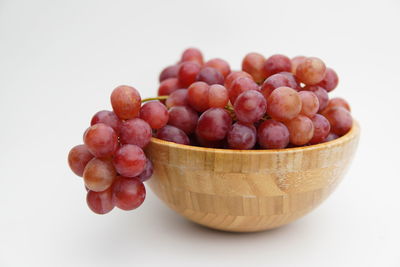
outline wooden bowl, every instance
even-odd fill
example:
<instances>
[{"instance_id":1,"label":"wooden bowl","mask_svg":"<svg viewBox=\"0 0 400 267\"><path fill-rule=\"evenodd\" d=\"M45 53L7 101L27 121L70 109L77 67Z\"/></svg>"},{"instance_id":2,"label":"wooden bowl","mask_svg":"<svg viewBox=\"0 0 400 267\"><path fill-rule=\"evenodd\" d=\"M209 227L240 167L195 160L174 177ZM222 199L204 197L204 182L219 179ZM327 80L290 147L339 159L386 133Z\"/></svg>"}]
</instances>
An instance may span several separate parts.
<instances>
[{"instance_id":1,"label":"wooden bowl","mask_svg":"<svg viewBox=\"0 0 400 267\"><path fill-rule=\"evenodd\" d=\"M360 132L359 125L355 122L350 132L340 138L326 143L310 146L277 150L244 150L214 149L177 144L155 138L152 139L146 150L148 156L154 163L154 175L148 182L154 193L171 208L188 219L199 224L212 228L226 231L243 232L254 232L278 227L291 222L311 211L327 198L341 180L349 167L357 146Z\"/></svg>"}]
</instances>

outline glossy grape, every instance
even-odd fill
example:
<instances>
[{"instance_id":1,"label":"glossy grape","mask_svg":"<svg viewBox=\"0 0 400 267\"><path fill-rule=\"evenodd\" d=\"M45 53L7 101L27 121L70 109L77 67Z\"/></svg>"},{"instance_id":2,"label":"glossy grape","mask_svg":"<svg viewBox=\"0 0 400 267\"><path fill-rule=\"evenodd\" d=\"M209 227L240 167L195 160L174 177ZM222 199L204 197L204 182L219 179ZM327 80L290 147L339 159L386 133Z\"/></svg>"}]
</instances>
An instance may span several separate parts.
<instances>
[{"instance_id":1,"label":"glossy grape","mask_svg":"<svg viewBox=\"0 0 400 267\"><path fill-rule=\"evenodd\" d=\"M245 91L250 90L258 90L258 85L252 79L245 77L239 77L232 83L230 88L228 88L229 98L232 104L234 104L236 99L239 95Z\"/></svg>"},{"instance_id":2,"label":"glossy grape","mask_svg":"<svg viewBox=\"0 0 400 267\"><path fill-rule=\"evenodd\" d=\"M283 123L270 119L263 122L258 128L258 142L261 147L267 149L281 149L286 147L289 143L289 132L287 127Z\"/></svg>"},{"instance_id":3,"label":"glossy grape","mask_svg":"<svg viewBox=\"0 0 400 267\"><path fill-rule=\"evenodd\" d=\"M210 85L216 84L220 84L223 85L224 83L224 77L217 69L209 67L205 67L201 69L197 76L197 81L202 81Z\"/></svg>"},{"instance_id":4,"label":"glossy grape","mask_svg":"<svg viewBox=\"0 0 400 267\"><path fill-rule=\"evenodd\" d=\"M141 98L139 93L134 87L122 85L114 89L111 95L111 102L114 113L121 119L125 120L126 119L130 119L138 116L139 111L141 106Z\"/></svg>"},{"instance_id":5,"label":"glossy grape","mask_svg":"<svg viewBox=\"0 0 400 267\"><path fill-rule=\"evenodd\" d=\"M226 77L225 82L225 87L229 90L232 84L237 78L244 77L251 79L253 79L251 75L249 73L242 71L233 71Z\"/></svg>"},{"instance_id":6,"label":"glossy grape","mask_svg":"<svg viewBox=\"0 0 400 267\"><path fill-rule=\"evenodd\" d=\"M176 78L178 77L178 73L180 66L180 64L175 64L177 65L172 65L167 67L163 69L159 76L159 82L161 82L169 78Z\"/></svg>"},{"instance_id":7,"label":"glossy grape","mask_svg":"<svg viewBox=\"0 0 400 267\"><path fill-rule=\"evenodd\" d=\"M337 73L332 69L330 68L326 68L325 76L324 76L323 80L318 83L318 85L322 87L328 92L330 92L336 88L338 84L339 80Z\"/></svg>"},{"instance_id":8,"label":"glossy grape","mask_svg":"<svg viewBox=\"0 0 400 267\"><path fill-rule=\"evenodd\" d=\"M141 182L147 181L152 176L154 171L153 169L153 165L151 160L147 159L145 168L143 172L137 177Z\"/></svg>"},{"instance_id":9,"label":"glossy grape","mask_svg":"<svg viewBox=\"0 0 400 267\"><path fill-rule=\"evenodd\" d=\"M158 90L158 96L162 96L169 95L173 92L177 90L182 88L182 86L180 84L178 79L176 78L170 78L163 80L160 84Z\"/></svg>"},{"instance_id":10,"label":"glossy grape","mask_svg":"<svg viewBox=\"0 0 400 267\"><path fill-rule=\"evenodd\" d=\"M208 96L208 108L217 107L223 108L228 104L229 98L228 92L226 88L223 86L218 84L214 84L209 87Z\"/></svg>"},{"instance_id":11,"label":"glossy grape","mask_svg":"<svg viewBox=\"0 0 400 267\"><path fill-rule=\"evenodd\" d=\"M86 201L88 206L94 213L99 214L105 214L109 212L114 208L113 195L113 188L111 187L106 190L101 192L97 192L89 190L87 193Z\"/></svg>"},{"instance_id":12,"label":"glossy grape","mask_svg":"<svg viewBox=\"0 0 400 267\"><path fill-rule=\"evenodd\" d=\"M113 128L102 123L99 123L92 126L87 129L84 135L84 143L91 154L99 158L112 156L115 152L118 147L118 138Z\"/></svg>"},{"instance_id":13,"label":"glossy grape","mask_svg":"<svg viewBox=\"0 0 400 267\"><path fill-rule=\"evenodd\" d=\"M137 178L119 177L116 181L113 187L113 201L117 207L123 210L131 210L135 209L141 205L144 200L146 195L146 191L143 183Z\"/></svg>"},{"instance_id":14,"label":"glossy grape","mask_svg":"<svg viewBox=\"0 0 400 267\"><path fill-rule=\"evenodd\" d=\"M326 67L323 61L318 58L314 57L308 57L299 63L296 70L296 77L303 83L307 85L313 85L317 84L322 81L325 76L326 68Z\"/></svg>"},{"instance_id":15,"label":"glossy grape","mask_svg":"<svg viewBox=\"0 0 400 267\"><path fill-rule=\"evenodd\" d=\"M213 68L217 70L225 77L231 72L231 70L228 62L222 59L218 58L213 58L215 59L211 59L204 64L204 67L209 67Z\"/></svg>"},{"instance_id":16,"label":"glossy grape","mask_svg":"<svg viewBox=\"0 0 400 267\"><path fill-rule=\"evenodd\" d=\"M229 114L224 109L220 108L211 108L204 112L199 118L196 130L196 134L202 138L211 141L215 141L224 139L232 124L232 120Z\"/></svg>"},{"instance_id":17,"label":"glossy grape","mask_svg":"<svg viewBox=\"0 0 400 267\"><path fill-rule=\"evenodd\" d=\"M151 101L146 103L141 107L140 114L140 118L148 123L152 129L158 129L163 127L167 124L168 120L169 117L167 108L160 102L158 101Z\"/></svg>"},{"instance_id":18,"label":"glossy grape","mask_svg":"<svg viewBox=\"0 0 400 267\"><path fill-rule=\"evenodd\" d=\"M102 123L107 125L111 127L115 132L118 136L121 124L121 121L115 113L111 111L104 110L98 112L92 117L91 122L91 126L98 123Z\"/></svg>"},{"instance_id":19,"label":"glossy grape","mask_svg":"<svg viewBox=\"0 0 400 267\"><path fill-rule=\"evenodd\" d=\"M134 118L136 119L127 120L122 123L120 133L120 142L123 144L130 144L138 146L141 148L143 148L149 143L152 136L152 131L150 125L145 121L139 118Z\"/></svg>"},{"instance_id":20,"label":"glossy grape","mask_svg":"<svg viewBox=\"0 0 400 267\"><path fill-rule=\"evenodd\" d=\"M275 74L273 75L272 75L265 80L260 89L261 89L261 92L267 100L272 91L275 90L276 88L283 87L291 87L291 84L289 80L285 75L279 74Z\"/></svg>"},{"instance_id":21,"label":"glossy grape","mask_svg":"<svg viewBox=\"0 0 400 267\"><path fill-rule=\"evenodd\" d=\"M115 168L110 160L104 160L96 158L92 158L87 164L84 170L83 175L85 185L88 189L96 192L100 192L106 190L111 186L117 175Z\"/></svg>"},{"instance_id":22,"label":"glossy grape","mask_svg":"<svg viewBox=\"0 0 400 267\"><path fill-rule=\"evenodd\" d=\"M181 62L185 62L190 61L198 63L201 67L203 64L203 57L202 53L199 49L195 48L187 48L183 53L181 58Z\"/></svg>"},{"instance_id":23,"label":"glossy grape","mask_svg":"<svg viewBox=\"0 0 400 267\"><path fill-rule=\"evenodd\" d=\"M264 69L264 65L266 60L264 56L258 53L250 53L245 56L242 62L242 70L250 74L256 83L261 84L265 80L266 76L265 70Z\"/></svg>"},{"instance_id":24,"label":"glossy grape","mask_svg":"<svg viewBox=\"0 0 400 267\"><path fill-rule=\"evenodd\" d=\"M290 72L291 70L291 60L287 57L283 55L278 54L274 55L273 55L267 59L266 60L264 64L264 70L266 77L268 77L274 74L281 72Z\"/></svg>"},{"instance_id":25,"label":"glossy grape","mask_svg":"<svg viewBox=\"0 0 400 267\"><path fill-rule=\"evenodd\" d=\"M334 107L342 107L349 111L350 113L351 109L349 104L345 99L341 98L337 97L338 98L333 98L329 100L327 105L324 111Z\"/></svg>"},{"instance_id":26,"label":"glossy grape","mask_svg":"<svg viewBox=\"0 0 400 267\"><path fill-rule=\"evenodd\" d=\"M280 121L287 121L292 119L296 117L300 113L302 106L301 99L297 91L291 88L287 87L279 87L272 92L268 98L267 103L268 103L267 108L267 113L274 119Z\"/></svg>"},{"instance_id":27,"label":"glossy grape","mask_svg":"<svg viewBox=\"0 0 400 267\"><path fill-rule=\"evenodd\" d=\"M146 162L146 157L142 149L135 145L127 144L120 147L120 148L116 153L113 160L114 165L116 170L120 175L128 177L133 177L137 176L143 172L145 168Z\"/></svg>"},{"instance_id":28,"label":"glossy grape","mask_svg":"<svg viewBox=\"0 0 400 267\"><path fill-rule=\"evenodd\" d=\"M248 125L240 123L241 122L237 122L232 125L232 126L227 135L227 141L230 148L244 150L251 149L255 146L257 138L256 132L256 128L252 125Z\"/></svg>"},{"instance_id":29,"label":"glossy grape","mask_svg":"<svg viewBox=\"0 0 400 267\"><path fill-rule=\"evenodd\" d=\"M68 156L68 163L71 169L76 175L81 176L83 175L83 172L85 167L90 160L94 157L89 151L86 146L82 144L83 145L78 145L72 148L69 153Z\"/></svg>"},{"instance_id":30,"label":"glossy grape","mask_svg":"<svg viewBox=\"0 0 400 267\"><path fill-rule=\"evenodd\" d=\"M166 107L169 108L173 107L174 106L185 106L189 105L188 100L188 90L186 89L179 89L171 93L165 103Z\"/></svg>"},{"instance_id":31,"label":"glossy grape","mask_svg":"<svg viewBox=\"0 0 400 267\"><path fill-rule=\"evenodd\" d=\"M163 140L173 142L178 144L189 145L190 143L189 137L187 136L185 132L178 128L170 125L166 125L166 126L158 130L157 133L156 137Z\"/></svg>"},{"instance_id":32,"label":"glossy grape","mask_svg":"<svg viewBox=\"0 0 400 267\"><path fill-rule=\"evenodd\" d=\"M291 59L292 66L291 71L292 74L296 75L297 66L308 57L302 56L297 56Z\"/></svg>"},{"instance_id":33,"label":"glossy grape","mask_svg":"<svg viewBox=\"0 0 400 267\"><path fill-rule=\"evenodd\" d=\"M326 90L319 86L306 86L302 89L304 90L313 92L317 97L319 102L319 108L318 112L320 112L324 110L327 107L329 99L329 96Z\"/></svg>"},{"instance_id":34,"label":"glossy grape","mask_svg":"<svg viewBox=\"0 0 400 267\"><path fill-rule=\"evenodd\" d=\"M180 67L178 72L178 76L179 84L184 88L186 88L196 81L197 76L200 71L201 68L199 64L195 62L189 62L191 61L182 63Z\"/></svg>"},{"instance_id":35,"label":"glossy grape","mask_svg":"<svg viewBox=\"0 0 400 267\"><path fill-rule=\"evenodd\" d=\"M259 91L253 90L249 90L240 94L236 100L234 105L234 109L237 119L244 124L248 124L256 122L262 118L266 111L267 105L266 99L264 97Z\"/></svg>"},{"instance_id":36,"label":"glossy grape","mask_svg":"<svg viewBox=\"0 0 400 267\"><path fill-rule=\"evenodd\" d=\"M317 112L318 112L319 108L319 101L317 95L310 91L302 91L297 94L300 96L302 103L302 108L300 112L300 114L304 115L310 118L314 117Z\"/></svg>"},{"instance_id":37,"label":"glossy grape","mask_svg":"<svg viewBox=\"0 0 400 267\"><path fill-rule=\"evenodd\" d=\"M203 82L194 82L188 89L188 95L187 95L190 106L197 111L202 112L208 109L208 103L209 87L210 87L207 83Z\"/></svg>"},{"instance_id":38,"label":"glossy grape","mask_svg":"<svg viewBox=\"0 0 400 267\"><path fill-rule=\"evenodd\" d=\"M292 120L285 122L290 134L289 139L290 139L290 143L297 146L301 146L307 144L312 138L314 134L314 127L313 123L311 119L303 115L299 115Z\"/></svg>"},{"instance_id":39,"label":"glossy grape","mask_svg":"<svg viewBox=\"0 0 400 267\"><path fill-rule=\"evenodd\" d=\"M331 131L336 134L340 136L342 136L348 132L352 128L353 120L351 115L349 111L342 107L334 107L325 111L322 115L323 115L327 118L331 125Z\"/></svg>"},{"instance_id":40,"label":"glossy grape","mask_svg":"<svg viewBox=\"0 0 400 267\"><path fill-rule=\"evenodd\" d=\"M196 127L198 119L199 119L198 115L194 110L189 107L185 106L174 106L176 107L172 107L169 111L169 119L168 124L176 127L180 129L189 135L189 134L193 133Z\"/></svg>"},{"instance_id":41,"label":"glossy grape","mask_svg":"<svg viewBox=\"0 0 400 267\"><path fill-rule=\"evenodd\" d=\"M321 143L325 141L330 131L330 123L323 115L317 114L312 118L310 119L312 120L314 127L314 133L312 139L308 142L311 144L316 144Z\"/></svg>"}]
</instances>

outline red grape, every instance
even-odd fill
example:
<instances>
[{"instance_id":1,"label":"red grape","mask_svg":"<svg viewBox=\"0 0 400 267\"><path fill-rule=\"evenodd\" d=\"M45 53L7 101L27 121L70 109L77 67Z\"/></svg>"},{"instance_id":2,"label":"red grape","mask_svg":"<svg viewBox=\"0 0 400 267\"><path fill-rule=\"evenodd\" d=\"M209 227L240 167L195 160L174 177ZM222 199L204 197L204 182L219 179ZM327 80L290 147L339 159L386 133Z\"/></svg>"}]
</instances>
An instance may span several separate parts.
<instances>
[{"instance_id":1,"label":"red grape","mask_svg":"<svg viewBox=\"0 0 400 267\"><path fill-rule=\"evenodd\" d=\"M228 92L226 88L223 86L218 84L214 84L209 87L208 96L208 106L209 108L216 107L224 108L227 104L229 100Z\"/></svg>"},{"instance_id":2,"label":"red grape","mask_svg":"<svg viewBox=\"0 0 400 267\"><path fill-rule=\"evenodd\" d=\"M197 111L202 112L208 109L208 101L209 87L210 87L207 83L203 82L194 82L188 89L188 101L191 107L192 107Z\"/></svg>"},{"instance_id":3,"label":"red grape","mask_svg":"<svg viewBox=\"0 0 400 267\"><path fill-rule=\"evenodd\" d=\"M279 149L287 147L289 143L289 132L287 128L283 123L270 119L263 122L258 128L258 142L262 148L271 149Z\"/></svg>"},{"instance_id":4,"label":"red grape","mask_svg":"<svg viewBox=\"0 0 400 267\"><path fill-rule=\"evenodd\" d=\"M334 98L330 99L324 111L334 107L342 107L349 111L349 112L351 111L350 106L346 100L338 97L339 98Z\"/></svg>"},{"instance_id":5,"label":"red grape","mask_svg":"<svg viewBox=\"0 0 400 267\"><path fill-rule=\"evenodd\" d=\"M264 70L264 65L266 60L264 56L258 53L250 53L245 56L242 62L242 70L250 74L256 83L260 84L265 80L266 76L266 74Z\"/></svg>"},{"instance_id":6,"label":"red grape","mask_svg":"<svg viewBox=\"0 0 400 267\"><path fill-rule=\"evenodd\" d=\"M249 90L240 94L236 100L234 105L234 109L237 119L241 122L247 124L256 122L262 118L265 113L267 107L267 103L265 98L259 91L253 90Z\"/></svg>"},{"instance_id":7,"label":"red grape","mask_svg":"<svg viewBox=\"0 0 400 267\"><path fill-rule=\"evenodd\" d=\"M71 169L76 175L81 176L83 175L83 172L85 167L90 160L94 157L89 151L85 145L77 145L71 149L68 155L68 162Z\"/></svg>"},{"instance_id":8,"label":"red grape","mask_svg":"<svg viewBox=\"0 0 400 267\"><path fill-rule=\"evenodd\" d=\"M161 82L166 79L171 78L177 78L180 65L181 64L175 64L177 65L172 65L167 67L160 73L159 80Z\"/></svg>"},{"instance_id":9,"label":"red grape","mask_svg":"<svg viewBox=\"0 0 400 267\"><path fill-rule=\"evenodd\" d=\"M90 190L94 191L99 192L103 191L107 189L111 186L117 175L115 168L110 160L105 160L94 158L89 161L84 170L83 175L85 186Z\"/></svg>"},{"instance_id":10,"label":"red grape","mask_svg":"<svg viewBox=\"0 0 400 267\"><path fill-rule=\"evenodd\" d=\"M328 135L330 131L330 123L323 115L317 114L312 118L310 119L312 120L314 127L314 133L312 138L309 143L312 144L316 144L324 142Z\"/></svg>"},{"instance_id":11,"label":"red grape","mask_svg":"<svg viewBox=\"0 0 400 267\"><path fill-rule=\"evenodd\" d=\"M291 70L291 60L287 57L283 55L278 54L274 55L273 55L267 59L266 60L264 64L264 71L267 77L280 72L290 72Z\"/></svg>"},{"instance_id":12,"label":"red grape","mask_svg":"<svg viewBox=\"0 0 400 267\"><path fill-rule=\"evenodd\" d=\"M234 81L238 78L243 77L250 78L248 79L253 79L251 75L249 73L242 71L233 71L226 77L225 82L225 86L229 91L229 89Z\"/></svg>"},{"instance_id":13,"label":"red grape","mask_svg":"<svg viewBox=\"0 0 400 267\"><path fill-rule=\"evenodd\" d=\"M223 85L224 83L224 77L217 69L210 67L205 67L201 69L197 76L197 81L202 81L210 85L216 84L220 84Z\"/></svg>"},{"instance_id":14,"label":"red grape","mask_svg":"<svg viewBox=\"0 0 400 267\"><path fill-rule=\"evenodd\" d=\"M99 123L92 126L87 129L84 135L84 143L87 147L90 152L96 157L108 157L113 155L118 147L118 138L115 132L111 127L106 125L102 123Z\"/></svg>"},{"instance_id":15,"label":"red grape","mask_svg":"<svg viewBox=\"0 0 400 267\"><path fill-rule=\"evenodd\" d=\"M297 91L291 88L287 87L279 87L272 92L268 98L267 103L268 103L267 108L267 112L270 116L276 120L281 121L287 121L292 119L296 117L300 113L302 106L301 99Z\"/></svg>"},{"instance_id":16,"label":"red grape","mask_svg":"<svg viewBox=\"0 0 400 267\"><path fill-rule=\"evenodd\" d=\"M189 135L189 134L193 133L196 127L198 119L198 115L195 111L190 108L186 106L174 106L176 107L172 107L169 111L169 119L168 124L176 127L180 129Z\"/></svg>"},{"instance_id":17,"label":"red grape","mask_svg":"<svg viewBox=\"0 0 400 267\"><path fill-rule=\"evenodd\" d=\"M272 75L265 80L261 87L261 92L267 100L272 91L275 90L277 88L285 86L286 87L290 87L291 84L289 80L285 75L279 73L277 74Z\"/></svg>"},{"instance_id":18,"label":"red grape","mask_svg":"<svg viewBox=\"0 0 400 267\"><path fill-rule=\"evenodd\" d=\"M143 182L149 179L153 174L153 165L151 160L147 159L145 168L143 172L137 177L141 182Z\"/></svg>"},{"instance_id":19,"label":"red grape","mask_svg":"<svg viewBox=\"0 0 400 267\"><path fill-rule=\"evenodd\" d=\"M179 69L178 76L179 82L182 87L186 88L196 81L196 78L201 68L199 64L195 62L191 62L190 61L182 63Z\"/></svg>"},{"instance_id":20,"label":"red grape","mask_svg":"<svg viewBox=\"0 0 400 267\"><path fill-rule=\"evenodd\" d=\"M101 192L90 191L87 192L87 196L86 198L87 204L92 211L97 214L105 214L109 212L114 208L113 195L113 188L111 187L106 190Z\"/></svg>"},{"instance_id":21,"label":"red grape","mask_svg":"<svg viewBox=\"0 0 400 267\"><path fill-rule=\"evenodd\" d=\"M138 208L142 204L144 200L146 195L146 191L143 183L139 179L135 178L119 177L116 181L113 187L113 200L116 206L123 210L132 210Z\"/></svg>"},{"instance_id":22,"label":"red grape","mask_svg":"<svg viewBox=\"0 0 400 267\"><path fill-rule=\"evenodd\" d=\"M188 90L186 89L178 89L170 94L165 103L167 108L170 108L174 106L184 106L188 105Z\"/></svg>"},{"instance_id":23,"label":"red grape","mask_svg":"<svg viewBox=\"0 0 400 267\"><path fill-rule=\"evenodd\" d=\"M323 88L319 86L306 86L302 89L304 90L313 92L318 98L319 102L319 108L318 112L320 112L324 110L327 107L329 99L329 96L326 90Z\"/></svg>"},{"instance_id":24,"label":"red grape","mask_svg":"<svg viewBox=\"0 0 400 267\"><path fill-rule=\"evenodd\" d=\"M141 148L143 148L149 143L152 136L152 131L150 125L145 121L136 117L135 119L127 120L123 122L121 127L120 134L120 142L123 144L130 144L138 146Z\"/></svg>"},{"instance_id":25,"label":"red grape","mask_svg":"<svg viewBox=\"0 0 400 267\"><path fill-rule=\"evenodd\" d=\"M232 120L229 114L224 109L220 108L210 108L201 115L199 119L197 124L196 133L200 138L205 139L211 141L215 141L224 139L226 135L232 124Z\"/></svg>"},{"instance_id":26,"label":"red grape","mask_svg":"<svg viewBox=\"0 0 400 267\"><path fill-rule=\"evenodd\" d=\"M319 102L318 98L313 92L309 91L302 91L298 93L301 99L302 103L302 108L300 112L300 114L304 115L310 118L314 117L317 112L318 112L319 108Z\"/></svg>"},{"instance_id":27,"label":"red grape","mask_svg":"<svg viewBox=\"0 0 400 267\"><path fill-rule=\"evenodd\" d=\"M115 113L111 111L104 110L98 112L92 117L91 122L91 126L98 123L102 123L107 125L111 127L116 132L117 136L119 133L121 122L120 120Z\"/></svg>"},{"instance_id":28,"label":"red grape","mask_svg":"<svg viewBox=\"0 0 400 267\"><path fill-rule=\"evenodd\" d=\"M252 149L255 145L257 137L256 134L256 129L253 125L249 125L243 124L239 122L235 122L232 126L227 135L227 141L230 148L237 149L247 150L248 149Z\"/></svg>"},{"instance_id":29,"label":"red grape","mask_svg":"<svg viewBox=\"0 0 400 267\"><path fill-rule=\"evenodd\" d=\"M296 77L303 83L307 85L313 85L317 84L322 81L325 75L326 69L326 67L323 61L318 58L314 57L309 57L299 63L296 70Z\"/></svg>"},{"instance_id":30,"label":"red grape","mask_svg":"<svg viewBox=\"0 0 400 267\"><path fill-rule=\"evenodd\" d=\"M141 98L139 92L135 88L128 86L123 85L114 89L111 95L111 103L114 111L117 116L121 119L130 119L138 116L141 105Z\"/></svg>"},{"instance_id":31,"label":"red grape","mask_svg":"<svg viewBox=\"0 0 400 267\"><path fill-rule=\"evenodd\" d=\"M146 103L141 107L140 114L140 118L148 123L152 129L158 129L163 127L167 124L168 120L168 111L167 109L161 102L157 101L151 101ZM169 97L167 100L168 101Z\"/></svg>"},{"instance_id":32,"label":"red grape","mask_svg":"<svg viewBox=\"0 0 400 267\"><path fill-rule=\"evenodd\" d=\"M307 58L304 56L297 56L291 59L292 66L291 71L292 74L296 75L297 66L303 61Z\"/></svg>"},{"instance_id":33,"label":"red grape","mask_svg":"<svg viewBox=\"0 0 400 267\"><path fill-rule=\"evenodd\" d=\"M324 77L323 80L318 83L318 85L322 87L329 92L330 92L336 88L338 84L339 80L337 73L332 69L330 68L326 68L326 72Z\"/></svg>"},{"instance_id":34,"label":"red grape","mask_svg":"<svg viewBox=\"0 0 400 267\"><path fill-rule=\"evenodd\" d=\"M283 75L287 77L289 81L289 86L287 87L290 87L296 90L296 91L300 91L301 89L300 83L296 77L290 72L280 72L279 74Z\"/></svg>"},{"instance_id":35,"label":"red grape","mask_svg":"<svg viewBox=\"0 0 400 267\"><path fill-rule=\"evenodd\" d=\"M158 130L156 137L163 140L173 142L178 144L189 145L190 143L189 137L187 136L185 132L178 128L170 125L166 125L166 126Z\"/></svg>"},{"instance_id":36,"label":"red grape","mask_svg":"<svg viewBox=\"0 0 400 267\"><path fill-rule=\"evenodd\" d=\"M237 97L243 92L249 90L258 90L258 85L252 79L245 77L239 77L232 83L230 88L228 88L229 98L232 104L234 104Z\"/></svg>"},{"instance_id":37,"label":"red grape","mask_svg":"<svg viewBox=\"0 0 400 267\"><path fill-rule=\"evenodd\" d=\"M204 67L211 67L217 70L225 77L231 72L230 66L229 66L228 62L222 59L218 58L215 58L208 61L204 64Z\"/></svg>"},{"instance_id":38,"label":"red grape","mask_svg":"<svg viewBox=\"0 0 400 267\"><path fill-rule=\"evenodd\" d=\"M158 96L162 96L169 95L173 92L177 90L182 88L177 78L170 78L163 80L160 84L158 90Z\"/></svg>"},{"instance_id":39,"label":"red grape","mask_svg":"<svg viewBox=\"0 0 400 267\"><path fill-rule=\"evenodd\" d=\"M113 161L115 168L120 175L128 177L133 177L137 176L144 171L146 163L146 157L142 149L135 145L127 144L122 146L116 153L114 157Z\"/></svg>"},{"instance_id":40,"label":"red grape","mask_svg":"<svg viewBox=\"0 0 400 267\"><path fill-rule=\"evenodd\" d=\"M198 63L201 67L203 64L203 56L200 50L196 48L187 48L183 53L181 58L181 62L185 62L190 61Z\"/></svg>"},{"instance_id":41,"label":"red grape","mask_svg":"<svg viewBox=\"0 0 400 267\"><path fill-rule=\"evenodd\" d=\"M334 133L330 132L326 138L324 142L328 142L336 139L340 137Z\"/></svg>"},{"instance_id":42,"label":"red grape","mask_svg":"<svg viewBox=\"0 0 400 267\"><path fill-rule=\"evenodd\" d=\"M351 115L349 111L342 107L334 107L325 111L322 115L323 115L327 118L331 125L331 131L336 134L340 136L342 136L347 133L351 129L353 122L352 116Z\"/></svg>"},{"instance_id":43,"label":"red grape","mask_svg":"<svg viewBox=\"0 0 400 267\"><path fill-rule=\"evenodd\" d=\"M311 119L303 115L298 115L298 116L291 120L285 123L289 131L290 135L289 140L290 138L290 143L297 146L301 146L306 144L312 139L314 132L314 127L313 123Z\"/></svg>"}]
</instances>

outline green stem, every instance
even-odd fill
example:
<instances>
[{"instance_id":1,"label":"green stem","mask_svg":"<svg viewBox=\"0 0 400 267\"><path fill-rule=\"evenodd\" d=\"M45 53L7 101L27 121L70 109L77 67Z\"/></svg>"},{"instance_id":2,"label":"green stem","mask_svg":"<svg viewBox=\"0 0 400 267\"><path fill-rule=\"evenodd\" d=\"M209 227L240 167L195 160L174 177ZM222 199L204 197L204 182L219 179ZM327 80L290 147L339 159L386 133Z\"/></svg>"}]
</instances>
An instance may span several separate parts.
<instances>
[{"instance_id":1,"label":"green stem","mask_svg":"<svg viewBox=\"0 0 400 267\"><path fill-rule=\"evenodd\" d=\"M148 98L142 99L142 101L140 102L144 103L149 101L160 100L166 100L168 97L168 95L164 96L161 96Z\"/></svg>"}]
</instances>

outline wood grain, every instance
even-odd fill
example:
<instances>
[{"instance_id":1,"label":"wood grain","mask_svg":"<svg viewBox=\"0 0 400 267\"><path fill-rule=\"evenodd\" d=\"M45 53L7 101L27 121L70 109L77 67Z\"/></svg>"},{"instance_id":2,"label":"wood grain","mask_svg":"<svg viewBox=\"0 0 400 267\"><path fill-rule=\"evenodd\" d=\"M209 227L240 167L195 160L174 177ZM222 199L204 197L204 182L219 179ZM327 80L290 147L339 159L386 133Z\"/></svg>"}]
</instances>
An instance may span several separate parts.
<instances>
[{"instance_id":1,"label":"wood grain","mask_svg":"<svg viewBox=\"0 0 400 267\"><path fill-rule=\"evenodd\" d=\"M328 197L342 179L350 164L357 146L360 132L359 125L354 123L352 130L343 137L330 142L312 146L279 150L242 150L214 149L181 145L153 138L146 150L146 154L154 163L154 174L148 183L157 196L171 208L188 219L197 223L211 228L228 231L245 232L259 231L274 228L291 222L312 210Z\"/></svg>"}]
</instances>

